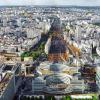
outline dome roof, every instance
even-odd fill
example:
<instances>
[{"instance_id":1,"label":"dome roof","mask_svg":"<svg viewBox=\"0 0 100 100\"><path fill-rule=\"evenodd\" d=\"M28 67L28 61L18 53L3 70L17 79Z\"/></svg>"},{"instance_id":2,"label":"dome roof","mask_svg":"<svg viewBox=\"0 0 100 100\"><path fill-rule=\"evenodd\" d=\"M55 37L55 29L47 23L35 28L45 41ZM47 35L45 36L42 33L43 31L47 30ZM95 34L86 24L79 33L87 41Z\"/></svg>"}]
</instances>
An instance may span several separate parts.
<instances>
[{"instance_id":1,"label":"dome roof","mask_svg":"<svg viewBox=\"0 0 100 100\"><path fill-rule=\"evenodd\" d=\"M56 64L52 64L49 66L49 70L52 71L62 71L67 68L68 68L68 66L61 64L54 63Z\"/></svg>"},{"instance_id":2,"label":"dome roof","mask_svg":"<svg viewBox=\"0 0 100 100\"><path fill-rule=\"evenodd\" d=\"M41 70L48 70L56 72L61 72L67 69L68 71L69 67L68 66L63 64L57 63L50 63L43 65L39 67L37 67Z\"/></svg>"},{"instance_id":3,"label":"dome roof","mask_svg":"<svg viewBox=\"0 0 100 100\"><path fill-rule=\"evenodd\" d=\"M47 85L56 84L61 84L65 83L66 84L70 84L70 78L71 80L72 76L66 74L58 73L60 74L56 74L48 75L50 76L46 77L46 81Z\"/></svg>"}]
</instances>

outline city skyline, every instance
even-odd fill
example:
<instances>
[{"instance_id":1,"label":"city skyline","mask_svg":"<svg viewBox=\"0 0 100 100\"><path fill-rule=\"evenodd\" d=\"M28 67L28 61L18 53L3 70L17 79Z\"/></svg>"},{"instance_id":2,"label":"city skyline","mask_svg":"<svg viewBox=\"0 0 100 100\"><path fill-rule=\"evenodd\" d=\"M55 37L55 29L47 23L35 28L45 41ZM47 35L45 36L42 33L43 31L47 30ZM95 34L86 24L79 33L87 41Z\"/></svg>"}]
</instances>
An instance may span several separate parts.
<instances>
[{"instance_id":1,"label":"city skyline","mask_svg":"<svg viewBox=\"0 0 100 100\"><path fill-rule=\"evenodd\" d=\"M59 100L76 100L74 99L81 100L100 100L100 6L80 6L82 3L78 6L75 6L74 2L79 4L77 0L71 0L70 3L61 1L57 2L53 2L53 0L45 2L45 0L41 1L44 3L32 1L28 2L27 0L16 0L16 2L13 0L8 0L14 2L9 2L5 0L5 6L0 6L0 100ZM85 5L87 1L84 1L84 5ZM67 4L71 4L70 6L66 6ZM90 4L92 5L94 1Z\"/></svg>"},{"instance_id":2,"label":"city skyline","mask_svg":"<svg viewBox=\"0 0 100 100\"><path fill-rule=\"evenodd\" d=\"M81 6L100 6L100 0L68 0L70 1L64 0L41 0L43 1L39 0L0 0L0 6L11 5L68 5Z\"/></svg>"}]
</instances>

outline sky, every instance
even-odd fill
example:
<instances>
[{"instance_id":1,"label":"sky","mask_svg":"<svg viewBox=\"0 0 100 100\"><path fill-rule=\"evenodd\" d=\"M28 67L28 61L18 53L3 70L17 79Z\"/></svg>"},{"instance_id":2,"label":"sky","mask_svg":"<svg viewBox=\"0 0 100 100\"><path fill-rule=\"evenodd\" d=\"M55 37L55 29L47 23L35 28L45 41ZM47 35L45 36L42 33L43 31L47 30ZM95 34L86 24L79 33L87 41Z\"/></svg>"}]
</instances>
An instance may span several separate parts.
<instances>
[{"instance_id":1,"label":"sky","mask_svg":"<svg viewBox=\"0 0 100 100\"><path fill-rule=\"evenodd\" d=\"M100 6L100 0L0 0L0 5L70 5L83 6Z\"/></svg>"}]
</instances>

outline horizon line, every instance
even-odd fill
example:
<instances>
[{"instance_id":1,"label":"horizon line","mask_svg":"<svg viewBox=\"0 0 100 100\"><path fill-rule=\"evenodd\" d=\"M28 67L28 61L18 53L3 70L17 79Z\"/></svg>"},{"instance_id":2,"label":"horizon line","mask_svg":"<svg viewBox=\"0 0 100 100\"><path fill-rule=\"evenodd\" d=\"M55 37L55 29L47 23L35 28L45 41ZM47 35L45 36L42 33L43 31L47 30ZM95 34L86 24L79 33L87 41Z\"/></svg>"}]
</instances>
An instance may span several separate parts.
<instances>
[{"instance_id":1,"label":"horizon line","mask_svg":"<svg viewBox=\"0 0 100 100\"><path fill-rule=\"evenodd\" d=\"M32 7L37 6L41 6L54 7L59 7L61 6L64 7L62 6L66 7L64 6L69 7L67 6L72 7L100 7L100 5L20 5L22 4L18 5L13 4L15 5L10 4L12 5L0 5L1 6L34 6Z\"/></svg>"}]
</instances>

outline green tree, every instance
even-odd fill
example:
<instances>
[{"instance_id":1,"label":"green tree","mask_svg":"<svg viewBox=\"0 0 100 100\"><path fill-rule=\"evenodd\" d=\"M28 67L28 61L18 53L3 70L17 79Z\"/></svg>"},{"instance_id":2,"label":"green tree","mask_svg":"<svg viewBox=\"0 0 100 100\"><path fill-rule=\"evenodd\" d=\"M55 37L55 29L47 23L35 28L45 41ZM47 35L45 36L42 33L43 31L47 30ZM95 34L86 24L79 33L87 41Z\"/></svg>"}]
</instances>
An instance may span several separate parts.
<instances>
[{"instance_id":1,"label":"green tree","mask_svg":"<svg viewBox=\"0 0 100 100\"><path fill-rule=\"evenodd\" d=\"M66 96L66 100L71 100L71 97L70 96Z\"/></svg>"},{"instance_id":2,"label":"green tree","mask_svg":"<svg viewBox=\"0 0 100 100\"><path fill-rule=\"evenodd\" d=\"M93 100L97 100L97 97L96 96L92 96Z\"/></svg>"},{"instance_id":3,"label":"green tree","mask_svg":"<svg viewBox=\"0 0 100 100\"><path fill-rule=\"evenodd\" d=\"M35 100L33 95L30 100Z\"/></svg>"}]
</instances>

